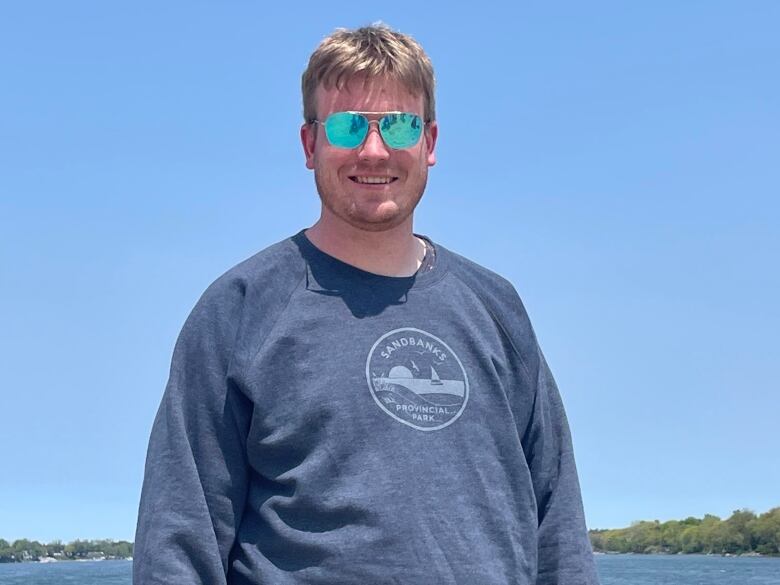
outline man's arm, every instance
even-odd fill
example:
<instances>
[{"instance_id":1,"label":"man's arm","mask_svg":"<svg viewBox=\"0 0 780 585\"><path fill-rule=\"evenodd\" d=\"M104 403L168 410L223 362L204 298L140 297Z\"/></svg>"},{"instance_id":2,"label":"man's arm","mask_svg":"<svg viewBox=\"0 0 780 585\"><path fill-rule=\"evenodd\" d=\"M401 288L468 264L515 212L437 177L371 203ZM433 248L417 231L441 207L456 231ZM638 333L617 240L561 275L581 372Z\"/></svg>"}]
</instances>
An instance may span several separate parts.
<instances>
[{"instance_id":1,"label":"man's arm","mask_svg":"<svg viewBox=\"0 0 780 585\"><path fill-rule=\"evenodd\" d=\"M148 451L134 548L133 585L170 585L175 583L225 585L230 553L243 512L247 493L247 471L245 444L252 405L231 380L229 374L240 313L240 286L221 283L212 286L203 296L187 320L176 344L169 380L153 426Z\"/></svg>"},{"instance_id":2,"label":"man's arm","mask_svg":"<svg viewBox=\"0 0 780 585\"><path fill-rule=\"evenodd\" d=\"M526 457L532 477L538 512L538 572L537 585L598 585L598 578L586 527L577 473L568 423L558 389L542 353L538 349L538 367L532 417L522 440Z\"/></svg>"}]
</instances>

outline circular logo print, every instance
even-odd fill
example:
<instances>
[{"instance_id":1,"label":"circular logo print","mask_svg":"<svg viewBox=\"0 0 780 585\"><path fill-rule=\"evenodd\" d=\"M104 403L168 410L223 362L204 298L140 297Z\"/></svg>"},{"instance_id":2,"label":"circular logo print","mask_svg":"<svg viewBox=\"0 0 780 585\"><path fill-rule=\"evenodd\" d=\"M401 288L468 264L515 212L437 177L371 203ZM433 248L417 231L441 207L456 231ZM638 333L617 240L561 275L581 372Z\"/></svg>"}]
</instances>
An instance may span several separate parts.
<instances>
[{"instance_id":1,"label":"circular logo print","mask_svg":"<svg viewBox=\"0 0 780 585\"><path fill-rule=\"evenodd\" d=\"M422 330L413 328L401 328L386 333L375 342L368 355L366 373L369 389L375 401L384 412L398 421L419 430L430 431L441 429L451 424L460 417L468 401L469 389L467 375L460 360L447 344L438 338Z\"/></svg>"}]
</instances>

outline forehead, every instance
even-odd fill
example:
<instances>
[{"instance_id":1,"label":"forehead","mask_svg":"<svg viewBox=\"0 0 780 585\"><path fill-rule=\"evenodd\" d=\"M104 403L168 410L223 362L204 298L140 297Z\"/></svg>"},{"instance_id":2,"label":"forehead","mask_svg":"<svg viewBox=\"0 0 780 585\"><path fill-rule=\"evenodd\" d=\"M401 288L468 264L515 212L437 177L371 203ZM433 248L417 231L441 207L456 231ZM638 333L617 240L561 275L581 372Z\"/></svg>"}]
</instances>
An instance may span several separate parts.
<instances>
[{"instance_id":1,"label":"forehead","mask_svg":"<svg viewBox=\"0 0 780 585\"><path fill-rule=\"evenodd\" d=\"M364 78L353 78L340 89L334 86L327 89L321 84L317 89L316 96L318 117L323 119L330 113L340 111L368 111L372 112L395 111L404 111L423 115L423 96L410 92L404 85L397 81L383 78L376 78L368 80Z\"/></svg>"}]
</instances>

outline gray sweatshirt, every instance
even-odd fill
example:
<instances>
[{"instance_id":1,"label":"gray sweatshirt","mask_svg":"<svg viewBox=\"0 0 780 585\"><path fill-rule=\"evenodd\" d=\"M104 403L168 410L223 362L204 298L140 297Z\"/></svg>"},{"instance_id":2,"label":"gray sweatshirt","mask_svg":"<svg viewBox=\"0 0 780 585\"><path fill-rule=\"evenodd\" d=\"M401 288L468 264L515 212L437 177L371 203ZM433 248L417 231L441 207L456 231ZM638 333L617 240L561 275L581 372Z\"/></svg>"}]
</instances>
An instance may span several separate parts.
<instances>
[{"instance_id":1,"label":"gray sweatshirt","mask_svg":"<svg viewBox=\"0 0 780 585\"><path fill-rule=\"evenodd\" d=\"M302 232L259 253L227 272L208 288L188 318L176 344L169 379L153 428L149 446L134 549L133 584L330 585L515 585L548 584L589 585L598 583L586 530L570 436L561 399L518 295L508 281L436 244L435 266L408 279L380 276L357 269L316 249Z\"/></svg>"}]
</instances>

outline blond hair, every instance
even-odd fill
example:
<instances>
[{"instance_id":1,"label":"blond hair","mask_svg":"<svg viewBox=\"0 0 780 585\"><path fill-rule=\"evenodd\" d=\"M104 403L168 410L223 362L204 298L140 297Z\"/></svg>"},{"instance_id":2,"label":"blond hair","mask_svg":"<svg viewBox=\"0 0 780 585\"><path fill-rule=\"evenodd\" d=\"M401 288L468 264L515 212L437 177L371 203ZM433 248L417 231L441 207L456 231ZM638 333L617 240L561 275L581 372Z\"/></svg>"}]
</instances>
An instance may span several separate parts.
<instances>
[{"instance_id":1,"label":"blond hair","mask_svg":"<svg viewBox=\"0 0 780 585\"><path fill-rule=\"evenodd\" d=\"M366 81L376 77L385 77L399 82L415 95L422 95L424 103L424 122L435 121L434 77L432 63L418 42L408 35L393 30L381 22L353 30L338 29L323 40L311 56L307 67L302 77L303 111L305 121L311 123L317 119L316 102L316 91L321 83L326 90L335 87L341 90L352 78L363 77Z\"/></svg>"}]
</instances>

